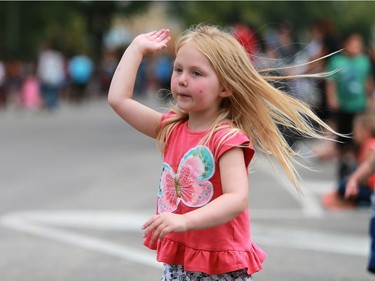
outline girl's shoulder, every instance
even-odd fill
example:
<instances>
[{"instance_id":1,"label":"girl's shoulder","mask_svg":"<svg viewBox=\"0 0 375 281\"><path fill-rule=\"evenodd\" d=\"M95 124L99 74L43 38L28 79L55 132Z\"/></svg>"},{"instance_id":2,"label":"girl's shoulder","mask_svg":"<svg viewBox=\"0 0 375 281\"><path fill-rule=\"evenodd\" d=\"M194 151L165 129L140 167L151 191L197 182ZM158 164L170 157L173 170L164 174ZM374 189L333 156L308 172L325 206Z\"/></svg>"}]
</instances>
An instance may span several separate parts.
<instances>
[{"instance_id":1,"label":"girl's shoulder","mask_svg":"<svg viewBox=\"0 0 375 281\"><path fill-rule=\"evenodd\" d=\"M161 120L162 122L167 120L169 119L177 116L177 112L175 110L171 109L170 108L167 112L163 113L162 114L162 120Z\"/></svg>"},{"instance_id":2,"label":"girl's shoulder","mask_svg":"<svg viewBox=\"0 0 375 281\"><path fill-rule=\"evenodd\" d=\"M217 139L223 139L227 141L240 139L241 140L245 140L248 142L250 141L246 134L244 132L229 121L225 121L216 126L215 127L213 131L213 136Z\"/></svg>"},{"instance_id":3,"label":"girl's shoulder","mask_svg":"<svg viewBox=\"0 0 375 281\"><path fill-rule=\"evenodd\" d=\"M255 152L253 145L248 137L243 131L236 127L232 124L228 122L224 122L216 127L214 131L211 139L211 143L214 148L214 153L218 158L225 152L235 147L243 148L244 152L246 165L249 164Z\"/></svg>"},{"instance_id":4,"label":"girl's shoulder","mask_svg":"<svg viewBox=\"0 0 375 281\"><path fill-rule=\"evenodd\" d=\"M375 138L370 138L366 140L361 147L363 148L361 149L370 150L375 150Z\"/></svg>"},{"instance_id":5,"label":"girl's shoulder","mask_svg":"<svg viewBox=\"0 0 375 281\"><path fill-rule=\"evenodd\" d=\"M360 163L364 161L365 161L366 158L370 156L370 152L372 154L374 151L375 153L375 138L370 138L366 140L360 145L360 148L358 154L358 160Z\"/></svg>"}]
</instances>

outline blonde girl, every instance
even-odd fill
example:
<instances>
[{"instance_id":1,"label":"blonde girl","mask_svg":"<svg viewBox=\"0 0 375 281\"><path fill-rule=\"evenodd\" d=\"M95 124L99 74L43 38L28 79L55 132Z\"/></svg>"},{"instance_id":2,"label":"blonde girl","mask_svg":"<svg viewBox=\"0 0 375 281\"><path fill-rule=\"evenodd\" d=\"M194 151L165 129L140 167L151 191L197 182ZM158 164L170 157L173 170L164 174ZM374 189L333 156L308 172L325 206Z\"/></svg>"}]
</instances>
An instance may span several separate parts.
<instances>
[{"instance_id":1,"label":"blonde girl","mask_svg":"<svg viewBox=\"0 0 375 281\"><path fill-rule=\"evenodd\" d=\"M248 211L248 169L255 150L260 150L276 159L295 187L298 188L298 178L293 163L295 154L283 137L277 126L286 126L307 137L324 138L311 126L311 120L331 131L307 106L271 86L254 68L241 44L231 35L213 26L199 25L184 32L176 41L175 58L171 80L171 91L175 104L171 110L162 114L132 99L135 77L142 58L167 47L170 38L168 29L138 35L126 50L116 70L109 91L109 103L119 116L140 132L157 140L163 155L162 173L157 191L157 213L143 225L146 246L157 251L157 260L164 263L162 281L177 280L251 280L251 275L260 270L266 255L250 238L250 221Z\"/></svg>"}]
</instances>

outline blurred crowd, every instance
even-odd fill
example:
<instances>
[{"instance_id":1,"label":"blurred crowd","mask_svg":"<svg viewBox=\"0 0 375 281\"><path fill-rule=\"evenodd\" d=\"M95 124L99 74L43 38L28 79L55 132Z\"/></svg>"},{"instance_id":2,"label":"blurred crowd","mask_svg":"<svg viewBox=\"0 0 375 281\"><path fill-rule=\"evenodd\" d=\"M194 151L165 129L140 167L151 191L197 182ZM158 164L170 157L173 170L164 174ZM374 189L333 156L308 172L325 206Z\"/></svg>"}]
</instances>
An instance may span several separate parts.
<instances>
[{"instance_id":1,"label":"blurred crowd","mask_svg":"<svg viewBox=\"0 0 375 281\"><path fill-rule=\"evenodd\" d=\"M344 34L338 34L333 23L328 20L318 20L310 25L302 38L296 36L292 23L285 22L273 28L268 27L261 30L244 22L235 14L229 17L229 24L225 28L234 35L245 48L255 67L263 74L278 79L272 79L274 85L310 105L319 117L342 135L353 135L353 123L358 114L375 111L374 103L375 45L371 38L363 38L361 34L355 31ZM26 62L18 59L0 60L0 111L11 107L23 110L38 111L43 110L52 111L58 108L62 101L81 105L94 97L106 97L113 73L126 47L121 46L103 51L100 59L91 57L87 54L81 53L68 56L50 42L46 42L41 45L34 61ZM139 69L135 86L135 95L140 96L156 92L168 95L168 91L158 91L162 89L169 89L173 60L173 45L154 56L145 58ZM338 186L342 186L342 181L358 166L358 155L361 144L356 142L354 138L339 136L338 143L332 142L318 144L314 149L315 158L322 161L327 160L337 161L338 171L337 172ZM286 139L292 147L301 136L285 128L280 128L285 134ZM313 74L330 72L329 76L298 79L298 75ZM295 76L297 79L284 79L283 76ZM333 202L331 198L326 200L327 206ZM343 190L337 190L342 199ZM369 202L369 193L364 201Z\"/></svg>"},{"instance_id":2,"label":"blurred crowd","mask_svg":"<svg viewBox=\"0 0 375 281\"><path fill-rule=\"evenodd\" d=\"M68 57L49 41L42 44L36 57L33 61L22 61L16 58L5 60L0 57L0 108L4 109L10 105L15 105L19 108L34 110L46 109L51 110L56 109L60 100L80 103L96 95L106 95L115 68L126 46L122 46L104 51L99 61L87 54L76 54ZM303 38L297 38L291 23L287 22L281 24L276 27L260 30L242 21L235 15L230 18L230 25L226 28L234 34L246 49L256 68L266 71L265 75L278 76L326 72L327 63L333 56L319 60L313 63L305 64L333 53L343 48L342 35L336 33L334 26L330 21L320 20L311 25ZM173 60L173 46L155 57L145 59L138 73L135 92L140 95L162 88L168 89ZM277 86L300 99L315 107L320 117L326 121L328 114L328 108L326 95L325 80L303 78L291 81L277 80ZM370 44L363 47L362 54L367 56L374 67L374 51ZM283 69L282 67L292 67Z\"/></svg>"},{"instance_id":3,"label":"blurred crowd","mask_svg":"<svg viewBox=\"0 0 375 281\"><path fill-rule=\"evenodd\" d=\"M50 42L42 43L36 58L32 61L25 61L15 58L6 60L0 57L0 108L4 109L10 104L23 108L37 110L44 108L55 109L60 99L76 102L81 102L93 95L106 95L115 68L126 46L122 46L104 51L99 61L87 54L66 55ZM300 34L297 39L292 23L286 22L275 27L259 30L233 16L227 29L232 32L245 47L256 68L269 70L266 75L295 75L307 73L318 73L326 71L326 63L332 56L306 65L302 65L333 53L343 48L342 34L337 34L333 25L330 21L320 20L311 25L302 38ZM140 68L136 85L136 94L142 94L160 88L168 88L173 61L173 46L156 57L145 59ZM317 108L319 114L324 120L327 116L327 109L324 80L314 80L305 78L292 81L277 81L277 86L283 89ZM363 46L362 54L368 56L373 66L374 54L373 45ZM286 66L293 68L281 69Z\"/></svg>"},{"instance_id":4,"label":"blurred crowd","mask_svg":"<svg viewBox=\"0 0 375 281\"><path fill-rule=\"evenodd\" d=\"M68 57L49 41L42 44L35 61L24 61L14 58L7 60L0 60L0 111L5 110L9 107L33 111L47 110L52 111L58 108L60 102L65 102L77 104L81 104L95 97L106 96L115 69L126 47L124 46L103 51L102 58L98 61L86 54L78 54ZM169 82L173 61L171 48L154 58L146 58L140 67L135 87L135 95L141 95L158 88L169 88Z\"/></svg>"}]
</instances>

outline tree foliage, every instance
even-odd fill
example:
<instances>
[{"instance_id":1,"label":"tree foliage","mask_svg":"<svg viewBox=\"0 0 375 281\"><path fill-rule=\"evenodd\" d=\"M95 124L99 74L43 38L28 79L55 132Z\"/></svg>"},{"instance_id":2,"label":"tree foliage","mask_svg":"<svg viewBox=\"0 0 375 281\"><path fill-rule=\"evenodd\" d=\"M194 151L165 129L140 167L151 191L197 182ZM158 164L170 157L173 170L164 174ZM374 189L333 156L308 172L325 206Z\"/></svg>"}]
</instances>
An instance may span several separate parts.
<instances>
[{"instance_id":1,"label":"tree foliage","mask_svg":"<svg viewBox=\"0 0 375 281\"><path fill-rule=\"evenodd\" d=\"M45 41L51 41L68 55L79 52L86 52L96 57L100 55L103 34L109 29L111 22L112 16L116 13L120 12L126 15L132 14L147 6L148 2L128 2L106 1L6 1L0 3L0 60L4 58L9 59L13 58L30 59L34 58L41 43Z\"/></svg>"},{"instance_id":2,"label":"tree foliage","mask_svg":"<svg viewBox=\"0 0 375 281\"><path fill-rule=\"evenodd\" d=\"M297 33L305 30L315 21L319 19L329 19L336 24L338 32L345 32L351 30L356 30L362 33L366 37L370 36L371 27L374 23L373 11L375 11L375 2L367 1L220 1L216 2L210 1L177 1L175 2L170 2L170 10L172 15L176 15L184 20L186 26L203 22L214 24L223 25L228 24L230 15L234 12L240 13L242 19L248 23L254 26L260 31L264 30L270 27L276 27L282 23L287 21L293 24L294 28Z\"/></svg>"},{"instance_id":3,"label":"tree foliage","mask_svg":"<svg viewBox=\"0 0 375 281\"><path fill-rule=\"evenodd\" d=\"M103 34L109 29L113 15L120 14L129 17L148 8L150 2L146 1L0 1L0 59L11 57L16 57L28 59L35 57L40 43L46 40L53 41L67 54L78 52L87 52L98 58L101 50ZM375 11L375 2L367 1L170 1L165 3L169 9L168 17L173 17L186 26L203 22L221 25L227 25L232 14L237 11L245 21L255 27L260 33L271 27L275 28L285 21L292 23L296 33L306 30L312 22L318 19L327 18L334 22L339 32L343 32L352 29L359 31L368 38L373 24L373 11Z\"/></svg>"}]
</instances>

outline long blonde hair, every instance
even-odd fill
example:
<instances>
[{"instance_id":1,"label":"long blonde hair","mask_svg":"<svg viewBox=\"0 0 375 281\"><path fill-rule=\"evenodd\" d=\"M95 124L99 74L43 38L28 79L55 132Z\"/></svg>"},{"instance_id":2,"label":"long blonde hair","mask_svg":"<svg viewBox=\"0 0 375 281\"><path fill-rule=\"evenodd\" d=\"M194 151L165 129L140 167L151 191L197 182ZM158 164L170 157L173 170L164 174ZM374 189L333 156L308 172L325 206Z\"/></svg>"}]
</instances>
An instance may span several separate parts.
<instances>
[{"instance_id":1,"label":"long blonde hair","mask_svg":"<svg viewBox=\"0 0 375 281\"><path fill-rule=\"evenodd\" d=\"M317 123L319 127L332 132L334 131L316 116L308 106L276 88L269 83L266 76L262 76L253 66L243 46L229 33L222 31L217 26L199 25L189 29L180 35L176 42L175 53L187 42L193 43L195 47L207 57L215 70L219 80L225 89L232 94L222 102L219 114L211 131L211 136L221 125L229 120L234 127L243 131L250 139L255 149L261 150L269 156L273 155L294 186L299 190L298 179L298 174L293 164L297 162L293 159L297 154L288 144L277 126L284 126L298 132L301 136L321 139L325 138L320 130L315 129L311 120ZM175 107L176 117L166 120L160 130L157 138L163 148L173 128L179 123L188 119L188 114Z\"/></svg>"}]
</instances>

